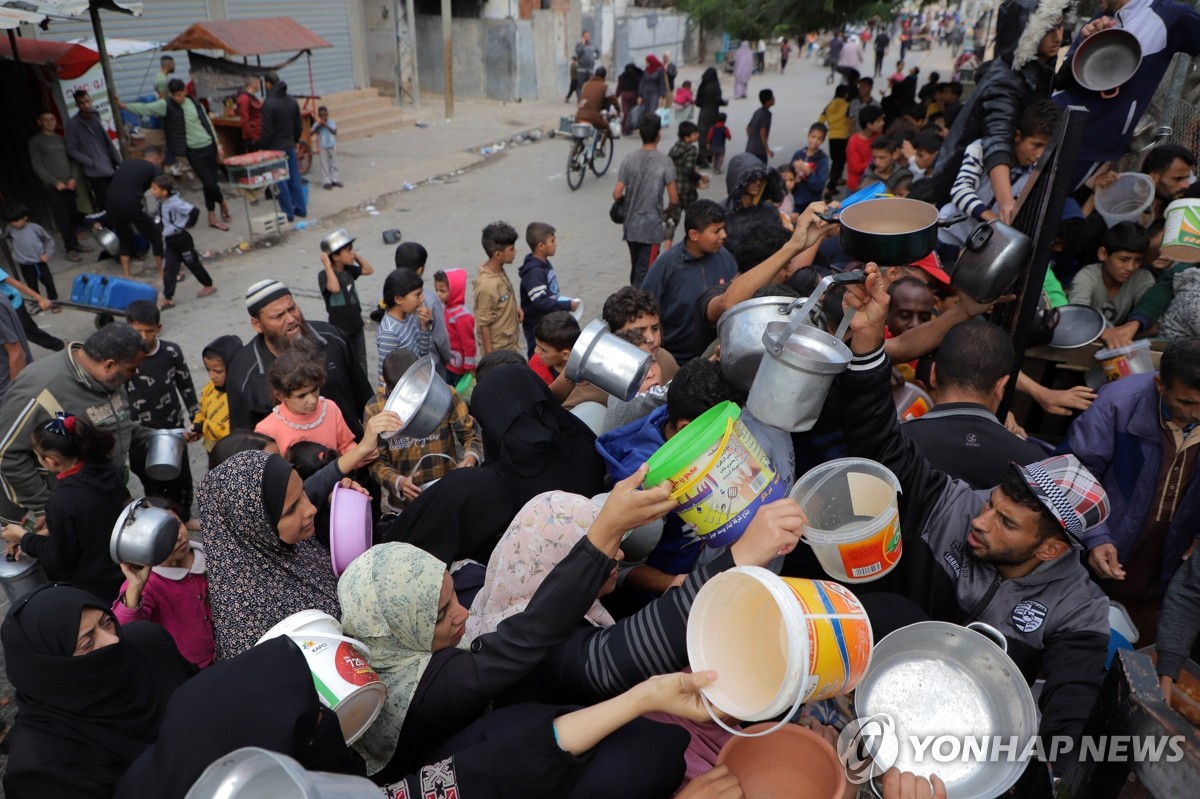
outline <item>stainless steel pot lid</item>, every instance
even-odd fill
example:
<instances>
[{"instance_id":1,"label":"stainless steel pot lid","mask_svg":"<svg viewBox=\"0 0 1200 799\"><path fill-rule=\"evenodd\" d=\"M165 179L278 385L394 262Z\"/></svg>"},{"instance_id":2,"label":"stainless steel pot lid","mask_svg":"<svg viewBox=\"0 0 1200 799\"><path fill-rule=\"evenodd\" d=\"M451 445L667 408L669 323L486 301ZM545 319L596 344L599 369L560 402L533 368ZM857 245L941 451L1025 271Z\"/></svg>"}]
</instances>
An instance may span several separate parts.
<instances>
[{"instance_id":1,"label":"stainless steel pot lid","mask_svg":"<svg viewBox=\"0 0 1200 799\"><path fill-rule=\"evenodd\" d=\"M1108 325L1107 321L1100 311L1090 306L1071 304L1058 308L1059 319L1049 346L1060 348L1077 348L1091 343L1097 339Z\"/></svg>"}]
</instances>

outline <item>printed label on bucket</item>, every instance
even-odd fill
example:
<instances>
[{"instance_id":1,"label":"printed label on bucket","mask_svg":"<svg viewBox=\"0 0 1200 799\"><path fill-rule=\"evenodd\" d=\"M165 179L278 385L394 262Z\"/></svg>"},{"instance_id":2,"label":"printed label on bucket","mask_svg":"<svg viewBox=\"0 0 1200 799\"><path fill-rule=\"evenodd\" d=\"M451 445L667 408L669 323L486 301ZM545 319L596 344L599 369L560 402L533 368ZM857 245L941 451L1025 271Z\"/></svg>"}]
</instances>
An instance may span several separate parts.
<instances>
[{"instance_id":1,"label":"printed label on bucket","mask_svg":"<svg viewBox=\"0 0 1200 799\"><path fill-rule=\"evenodd\" d=\"M1124 355L1120 355L1103 361L1101 365L1108 382L1115 381L1133 374L1128 358Z\"/></svg>"},{"instance_id":2,"label":"printed label on bucket","mask_svg":"<svg viewBox=\"0 0 1200 799\"><path fill-rule=\"evenodd\" d=\"M1166 215L1163 241L1163 245L1182 245L1196 247L1200 247L1200 214L1196 209L1186 206L1170 210L1172 211Z\"/></svg>"},{"instance_id":3,"label":"printed label on bucket","mask_svg":"<svg viewBox=\"0 0 1200 799\"><path fill-rule=\"evenodd\" d=\"M847 576L852 579L870 578L881 575L895 566L902 554L902 539L898 513L885 526L868 538L853 543L836 545Z\"/></svg>"},{"instance_id":4,"label":"printed label on bucket","mask_svg":"<svg viewBox=\"0 0 1200 799\"><path fill-rule=\"evenodd\" d=\"M805 701L815 701L845 694L855 688L867 670L873 645L872 632L864 610L855 595L845 587L837 583L794 578L782 578L791 590L808 619L807 630L809 660L805 685Z\"/></svg>"},{"instance_id":5,"label":"printed label on bucket","mask_svg":"<svg viewBox=\"0 0 1200 799\"><path fill-rule=\"evenodd\" d=\"M712 463L711 467L701 480L679 499L680 505L675 511L685 523L691 526L703 542L711 546L724 546L738 539L759 507L784 496L787 489L772 468L763 449L740 421L735 421L732 433L722 450L720 441L715 442L690 468L670 479L674 488L694 478L705 463Z\"/></svg>"},{"instance_id":6,"label":"printed label on bucket","mask_svg":"<svg viewBox=\"0 0 1200 799\"><path fill-rule=\"evenodd\" d=\"M335 662L338 675L347 682L354 685L361 686L380 681L377 674L360 651L346 642L342 642L338 647L335 656Z\"/></svg>"}]
</instances>

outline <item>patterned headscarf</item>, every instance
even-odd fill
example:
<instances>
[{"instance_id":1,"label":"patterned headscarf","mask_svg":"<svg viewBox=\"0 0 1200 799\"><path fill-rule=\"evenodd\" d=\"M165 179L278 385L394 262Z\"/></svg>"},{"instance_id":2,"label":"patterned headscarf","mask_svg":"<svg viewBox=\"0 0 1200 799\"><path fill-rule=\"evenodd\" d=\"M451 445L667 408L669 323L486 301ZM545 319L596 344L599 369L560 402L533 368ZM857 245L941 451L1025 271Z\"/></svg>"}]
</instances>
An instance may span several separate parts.
<instances>
[{"instance_id":1,"label":"patterned headscarf","mask_svg":"<svg viewBox=\"0 0 1200 799\"><path fill-rule=\"evenodd\" d=\"M199 510L205 537L209 589L217 660L229 659L252 647L267 630L288 616L306 609L318 609L336 617L340 616L336 581L329 554L314 537L291 546L280 540L264 497L281 493L278 481L290 478L291 470L268 469L270 458L279 458L260 451L244 451L234 455L206 475L198 491Z\"/></svg>"},{"instance_id":2,"label":"patterned headscarf","mask_svg":"<svg viewBox=\"0 0 1200 799\"><path fill-rule=\"evenodd\" d=\"M342 575L338 587L338 594L345 611L342 621L344 634L362 641L370 650L370 663L388 689L387 700L379 717L353 746L366 761L369 774L375 774L387 766L394 754L401 729L421 678L430 661L440 595L446 568L442 561L411 544L395 542L376 545L354 560ZM467 648L465 637L458 647Z\"/></svg>"},{"instance_id":3,"label":"patterned headscarf","mask_svg":"<svg viewBox=\"0 0 1200 799\"><path fill-rule=\"evenodd\" d=\"M556 491L541 494L529 501L517 515L500 540L489 561L484 584L473 602L466 625L467 635L472 638L494 631L502 620L525 610L538 587L550 572L588 532L599 512L599 506L589 498ZM609 627L616 622L597 600L586 614L587 620L599 627Z\"/></svg>"}]
</instances>

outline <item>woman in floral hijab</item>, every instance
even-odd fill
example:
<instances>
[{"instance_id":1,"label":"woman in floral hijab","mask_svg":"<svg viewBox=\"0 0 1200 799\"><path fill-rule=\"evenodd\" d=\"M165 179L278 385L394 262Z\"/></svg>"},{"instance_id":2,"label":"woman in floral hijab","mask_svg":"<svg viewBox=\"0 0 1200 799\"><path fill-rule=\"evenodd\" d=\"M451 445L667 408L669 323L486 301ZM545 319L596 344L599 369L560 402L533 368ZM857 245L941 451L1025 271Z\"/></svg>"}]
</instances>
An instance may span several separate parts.
<instances>
[{"instance_id":1,"label":"woman in floral hijab","mask_svg":"<svg viewBox=\"0 0 1200 799\"><path fill-rule=\"evenodd\" d=\"M252 647L264 633L285 617L306 609L316 609L340 617L336 580L327 551L314 539L316 509L304 494L302 479L281 456L260 451L238 452L206 475L198 492L200 516L205 538L210 599L217 661L230 658Z\"/></svg>"}]
</instances>

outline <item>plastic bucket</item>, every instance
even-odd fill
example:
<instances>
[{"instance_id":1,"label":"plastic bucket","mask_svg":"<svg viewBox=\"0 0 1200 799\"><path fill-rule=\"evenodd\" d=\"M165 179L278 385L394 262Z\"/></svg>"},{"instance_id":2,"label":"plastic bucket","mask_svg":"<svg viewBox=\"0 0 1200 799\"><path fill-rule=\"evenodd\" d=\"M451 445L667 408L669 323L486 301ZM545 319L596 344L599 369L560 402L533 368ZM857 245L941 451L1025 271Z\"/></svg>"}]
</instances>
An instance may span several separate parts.
<instances>
[{"instance_id":1,"label":"plastic bucket","mask_svg":"<svg viewBox=\"0 0 1200 799\"><path fill-rule=\"evenodd\" d=\"M898 480L890 470L873 461L857 458L843 458L830 461L807 472L792 488L791 494L809 518L801 538L811 547L827 574L840 581L856 583L875 580L890 572L899 561L902 553L902 542L896 495L901 489Z\"/></svg>"},{"instance_id":2,"label":"plastic bucket","mask_svg":"<svg viewBox=\"0 0 1200 799\"><path fill-rule=\"evenodd\" d=\"M322 611L314 609L308 609L288 616L268 630L256 643L261 643L269 639L294 633L333 636L342 636L342 628L339 622L332 616Z\"/></svg>"},{"instance_id":3,"label":"plastic bucket","mask_svg":"<svg viewBox=\"0 0 1200 799\"><path fill-rule=\"evenodd\" d=\"M288 636L300 647L306 658L321 703L335 711L347 744L352 744L366 731L379 715L387 696L387 689L368 662L369 650L359 641L339 635L319 635L293 633Z\"/></svg>"},{"instance_id":4,"label":"plastic bucket","mask_svg":"<svg viewBox=\"0 0 1200 799\"><path fill-rule=\"evenodd\" d=\"M786 488L770 464L765 452L740 420L741 409L732 402L726 401L710 409L686 426L650 457L645 485L654 486L668 479L672 486L672 496L680 503L675 512L708 546L725 546L739 539L760 506L783 497Z\"/></svg>"},{"instance_id":5,"label":"plastic bucket","mask_svg":"<svg viewBox=\"0 0 1200 799\"><path fill-rule=\"evenodd\" d=\"M1108 227L1127 221L1138 221L1143 213L1150 207L1155 195L1154 183L1149 176L1139 173L1122 173L1109 187L1095 191L1095 207Z\"/></svg>"},{"instance_id":6,"label":"plastic bucket","mask_svg":"<svg viewBox=\"0 0 1200 799\"><path fill-rule=\"evenodd\" d=\"M817 733L795 724L787 724L777 734L757 738L735 737L726 742L718 755L717 765L724 764L737 778L746 797L804 797L808 799L840 799L845 787L845 769L833 746ZM774 725L764 724L748 728L748 732L754 733Z\"/></svg>"},{"instance_id":7,"label":"plastic bucket","mask_svg":"<svg viewBox=\"0 0 1200 799\"><path fill-rule=\"evenodd\" d=\"M260 799L265 796L274 799L379 799L382 790L367 778L351 775L308 771L295 760L285 755L254 747L243 747L215 760L188 790L185 799Z\"/></svg>"},{"instance_id":8,"label":"plastic bucket","mask_svg":"<svg viewBox=\"0 0 1200 799\"><path fill-rule=\"evenodd\" d=\"M747 721L759 721L787 714L781 723L759 732L725 728L746 738L767 734L787 722L802 702L815 701L844 694L854 689L868 669L873 643L872 627L862 606L850 589L832 582L778 577L765 568L736 567L713 577L699 590L688 619L687 642L690 663L695 670L710 669L719 673L718 681L702 690L702 698L725 714Z\"/></svg>"},{"instance_id":9,"label":"plastic bucket","mask_svg":"<svg viewBox=\"0 0 1200 799\"><path fill-rule=\"evenodd\" d=\"M933 405L932 398L920 388L910 383L905 383L904 385L893 389L892 395L900 422L904 422L919 418L929 411Z\"/></svg>"},{"instance_id":10,"label":"plastic bucket","mask_svg":"<svg viewBox=\"0 0 1200 799\"><path fill-rule=\"evenodd\" d=\"M1154 372L1153 360L1150 351L1150 340L1142 339L1126 346L1101 350L1094 355L1099 362L1108 383L1131 375Z\"/></svg>"},{"instance_id":11,"label":"plastic bucket","mask_svg":"<svg viewBox=\"0 0 1200 799\"><path fill-rule=\"evenodd\" d=\"M1174 261L1192 263L1200 262L1200 200L1192 199L1184 199L1171 202L1164 211L1164 230L1161 251L1161 255Z\"/></svg>"}]
</instances>

